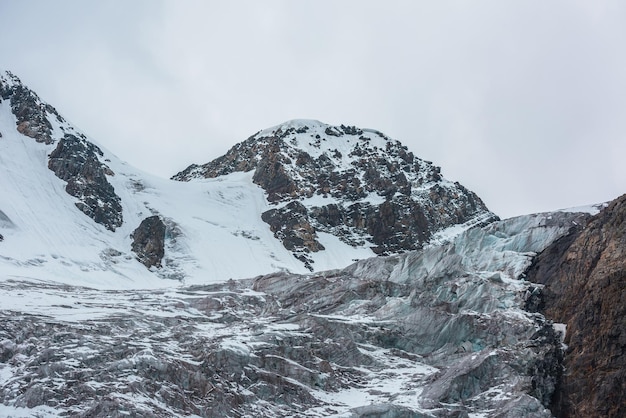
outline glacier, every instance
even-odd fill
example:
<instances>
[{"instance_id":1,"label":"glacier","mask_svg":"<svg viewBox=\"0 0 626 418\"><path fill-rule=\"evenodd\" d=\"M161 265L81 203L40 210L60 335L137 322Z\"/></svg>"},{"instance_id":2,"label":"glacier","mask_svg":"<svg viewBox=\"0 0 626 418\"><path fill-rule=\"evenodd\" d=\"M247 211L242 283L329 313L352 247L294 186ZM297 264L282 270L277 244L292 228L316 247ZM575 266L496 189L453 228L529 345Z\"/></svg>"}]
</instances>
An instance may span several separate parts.
<instances>
[{"instance_id":1,"label":"glacier","mask_svg":"<svg viewBox=\"0 0 626 418\"><path fill-rule=\"evenodd\" d=\"M231 416L440 417L445 416L494 417L508 416L551 417L547 407L556 382L556 373L562 353L561 336L543 316L523 309L537 286L524 280L524 273L535 254L590 215L579 213L556 212L520 217L470 229L447 242L402 255L365 259L343 269L303 275L276 273L245 280L150 290L102 290L7 276L0 283L3 325L0 331L0 407L14 416L103 416Z\"/></svg>"},{"instance_id":2,"label":"glacier","mask_svg":"<svg viewBox=\"0 0 626 418\"><path fill-rule=\"evenodd\" d=\"M18 417L97 416L352 417L550 417L550 404L563 372L565 325L555 324L536 311L544 286L525 280L537 255L574 229L582 228L599 205L499 220L473 192L443 178L438 167L413 155L402 144L374 130L328 125L313 120L295 120L258 132L209 164L191 165L168 181L137 170L79 131L9 72L0 74L0 399L0 415ZM159 220L157 231L163 235L164 255L155 265L140 262L133 236L146 219Z\"/></svg>"}]
</instances>

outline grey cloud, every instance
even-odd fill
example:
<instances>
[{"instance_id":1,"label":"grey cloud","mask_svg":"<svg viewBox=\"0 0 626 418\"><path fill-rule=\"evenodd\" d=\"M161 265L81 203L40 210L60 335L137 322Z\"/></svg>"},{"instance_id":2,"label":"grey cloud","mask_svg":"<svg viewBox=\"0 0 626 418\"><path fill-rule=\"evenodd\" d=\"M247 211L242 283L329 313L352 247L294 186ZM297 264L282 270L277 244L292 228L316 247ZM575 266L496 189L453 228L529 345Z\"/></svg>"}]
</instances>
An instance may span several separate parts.
<instances>
[{"instance_id":1,"label":"grey cloud","mask_svg":"<svg viewBox=\"0 0 626 418\"><path fill-rule=\"evenodd\" d=\"M496 213L507 216L607 200L625 192L625 171L619 157L625 153L626 59L622 51L626 36L622 21L626 8L620 1L485 1L481 2L347 1L237 1L51 2L29 1L0 3L0 47L3 67L12 69L71 120L106 147L136 166L167 177L190 163L210 160L256 131L292 118L314 118L330 123L344 123L379 129L402 141L418 155L442 166L444 175L475 190Z\"/></svg>"}]
</instances>

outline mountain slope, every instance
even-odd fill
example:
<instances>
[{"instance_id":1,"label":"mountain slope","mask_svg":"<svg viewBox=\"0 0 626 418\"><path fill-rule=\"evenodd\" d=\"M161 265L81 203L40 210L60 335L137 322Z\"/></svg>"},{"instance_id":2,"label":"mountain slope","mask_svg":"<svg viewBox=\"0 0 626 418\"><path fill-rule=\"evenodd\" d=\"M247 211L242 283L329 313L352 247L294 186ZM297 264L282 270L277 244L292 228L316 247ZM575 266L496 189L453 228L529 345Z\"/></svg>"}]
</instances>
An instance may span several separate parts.
<instances>
[{"instance_id":1,"label":"mountain slope","mask_svg":"<svg viewBox=\"0 0 626 418\"><path fill-rule=\"evenodd\" d=\"M241 143L214 164L214 175L188 182L160 179L133 168L80 132L10 73L0 74L0 186L3 191L0 201L0 264L5 275L63 281L71 284L113 288L168 286L161 278L181 280L188 284L213 282L280 271L300 273L346 267L353 260L419 248L435 234L450 226L460 229L496 219L474 194L441 178L437 168L412 156L400 144L381 134L352 128L332 128L317 122L291 122L260 135L258 141ZM326 135L303 148L283 148L284 140L305 144L302 137L271 139L279 131L291 134L298 130ZM326 183L323 194L313 188ZM337 152L328 157L329 145ZM285 164L286 158L293 158L293 165ZM153 218L152 229L145 223Z\"/></svg>"},{"instance_id":2,"label":"mountain slope","mask_svg":"<svg viewBox=\"0 0 626 418\"><path fill-rule=\"evenodd\" d=\"M0 105L0 186L3 192L0 198L0 233L4 238L0 247L0 261L4 275L23 276L98 287L143 287L168 286L172 284L159 278L183 279L188 283L217 281L283 270L301 272L308 271L283 248L259 217L267 205L263 191L251 182L249 175L239 173L214 180L185 184L157 178L130 167L102 147L96 145L53 111L14 77L4 75L0 80L3 93ZM144 219L157 214L167 226L163 268L148 270L134 258L131 235ZM41 141L20 133L22 123L14 111L27 107L37 121L45 121L40 129L33 123L26 132L46 132ZM320 263L322 268L340 267L350 262L344 259L334 265L332 259L328 264ZM346 255L352 258L361 258L372 253L355 250ZM113 210L97 209L109 205ZM241 257L251 262L240 263Z\"/></svg>"}]
</instances>

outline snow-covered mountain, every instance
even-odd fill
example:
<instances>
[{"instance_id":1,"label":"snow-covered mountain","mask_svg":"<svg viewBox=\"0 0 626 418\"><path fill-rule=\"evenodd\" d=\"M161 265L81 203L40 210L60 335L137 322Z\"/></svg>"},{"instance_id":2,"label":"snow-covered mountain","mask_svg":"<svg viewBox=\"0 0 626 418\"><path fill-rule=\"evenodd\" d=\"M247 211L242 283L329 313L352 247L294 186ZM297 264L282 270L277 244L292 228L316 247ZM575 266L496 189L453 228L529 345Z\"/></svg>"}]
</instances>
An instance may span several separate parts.
<instances>
[{"instance_id":1,"label":"snow-covered mountain","mask_svg":"<svg viewBox=\"0 0 626 418\"><path fill-rule=\"evenodd\" d=\"M353 261L381 254L388 255L418 248L433 238L444 236L446 228L459 230L496 219L475 194L442 178L437 167L415 157L399 143L378 132L344 127L334 127L313 121L293 121L264 131L237 145L224 156L201 167L193 166L174 177L180 181L160 179L131 167L79 131L9 72L0 77L0 188L0 233L5 238L0 247L0 262L4 273L89 286L123 288L164 286L163 279L177 279L189 284L208 283L281 271L303 273L344 267Z\"/></svg>"},{"instance_id":2,"label":"snow-covered mountain","mask_svg":"<svg viewBox=\"0 0 626 418\"><path fill-rule=\"evenodd\" d=\"M9 72L0 78L0 417L286 417L387 418L478 417L623 416L624 351L626 195L610 204L577 209L498 220L472 192L441 177L439 169L380 132L305 120L292 121L257 133L211 163L191 166L167 181L132 168L83 134Z\"/></svg>"},{"instance_id":3,"label":"snow-covered mountain","mask_svg":"<svg viewBox=\"0 0 626 418\"><path fill-rule=\"evenodd\" d=\"M254 171L253 181L266 191L268 200L274 204L273 208L263 214L263 220L269 224L279 240L299 258L306 262L312 261L313 253L326 249L317 236L322 233L335 235L344 243L357 247L370 247L376 254L389 255L420 248L436 234L446 228L464 223L465 227L491 222L497 218L487 210L480 198L457 183L449 182L441 176L439 168L414 156L405 146L377 131L348 126L333 127L317 121L295 120L260 132L230 149L226 155L201 166L193 165L172 178L187 181L200 178L213 178L232 173ZM285 228L292 223L297 223L300 228Z\"/></svg>"}]
</instances>

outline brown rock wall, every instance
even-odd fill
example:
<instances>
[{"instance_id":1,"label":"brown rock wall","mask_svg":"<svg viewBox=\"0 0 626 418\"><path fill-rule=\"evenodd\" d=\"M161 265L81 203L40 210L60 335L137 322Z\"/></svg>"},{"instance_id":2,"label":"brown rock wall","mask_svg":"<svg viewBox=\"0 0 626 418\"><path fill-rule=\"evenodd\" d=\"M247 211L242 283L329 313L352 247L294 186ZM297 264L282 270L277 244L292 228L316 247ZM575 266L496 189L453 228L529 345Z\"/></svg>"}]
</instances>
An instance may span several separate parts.
<instances>
[{"instance_id":1,"label":"brown rock wall","mask_svg":"<svg viewBox=\"0 0 626 418\"><path fill-rule=\"evenodd\" d=\"M542 295L540 307L547 318L567 325L565 343L568 347L564 360L564 371L560 387L553 405L553 412L560 417L626 417L626 194L614 201L599 214L589 220L586 226L581 226L540 254L528 273L528 280L545 285Z\"/></svg>"}]
</instances>

